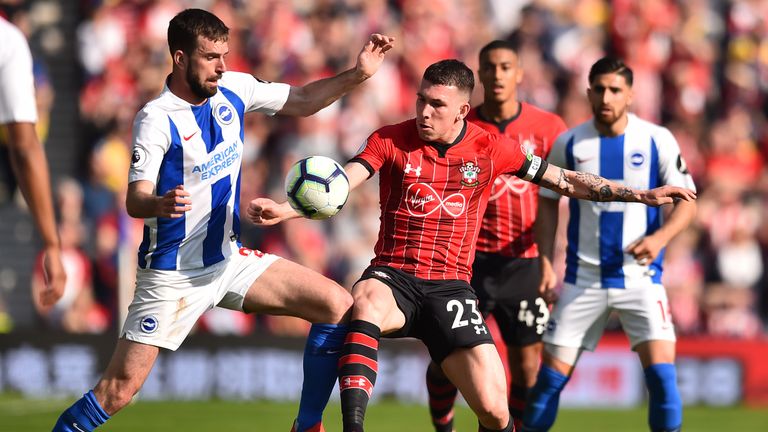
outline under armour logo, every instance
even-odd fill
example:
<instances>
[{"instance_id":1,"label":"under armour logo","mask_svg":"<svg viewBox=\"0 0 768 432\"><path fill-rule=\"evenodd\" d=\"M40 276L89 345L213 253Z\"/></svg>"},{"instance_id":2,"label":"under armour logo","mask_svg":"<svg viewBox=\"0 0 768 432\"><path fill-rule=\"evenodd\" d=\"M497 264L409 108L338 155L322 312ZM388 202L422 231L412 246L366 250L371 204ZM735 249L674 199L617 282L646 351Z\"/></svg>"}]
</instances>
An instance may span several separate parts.
<instances>
[{"instance_id":1,"label":"under armour logo","mask_svg":"<svg viewBox=\"0 0 768 432\"><path fill-rule=\"evenodd\" d=\"M367 384L367 380L366 379L361 377L356 379L348 377L344 379L344 385L348 387L354 384L358 387L363 387Z\"/></svg>"},{"instance_id":2,"label":"under armour logo","mask_svg":"<svg viewBox=\"0 0 768 432\"><path fill-rule=\"evenodd\" d=\"M412 170L417 178L418 176L419 178L421 171L421 166L415 167L414 169L410 163L407 163L405 168L404 171L405 174L409 174Z\"/></svg>"},{"instance_id":3,"label":"under armour logo","mask_svg":"<svg viewBox=\"0 0 768 432\"><path fill-rule=\"evenodd\" d=\"M488 334L487 328L483 325L475 325L474 328L475 331L478 335L482 333L483 334Z\"/></svg>"},{"instance_id":4,"label":"under armour logo","mask_svg":"<svg viewBox=\"0 0 768 432\"><path fill-rule=\"evenodd\" d=\"M340 393L350 389L359 389L365 391L370 398L373 388L373 383L365 377L360 375L354 375L350 376L344 376L339 379Z\"/></svg>"},{"instance_id":5,"label":"under armour logo","mask_svg":"<svg viewBox=\"0 0 768 432\"><path fill-rule=\"evenodd\" d=\"M372 272L375 275L381 278L388 279L390 279L390 276L386 273L382 271L376 270Z\"/></svg>"}]
</instances>

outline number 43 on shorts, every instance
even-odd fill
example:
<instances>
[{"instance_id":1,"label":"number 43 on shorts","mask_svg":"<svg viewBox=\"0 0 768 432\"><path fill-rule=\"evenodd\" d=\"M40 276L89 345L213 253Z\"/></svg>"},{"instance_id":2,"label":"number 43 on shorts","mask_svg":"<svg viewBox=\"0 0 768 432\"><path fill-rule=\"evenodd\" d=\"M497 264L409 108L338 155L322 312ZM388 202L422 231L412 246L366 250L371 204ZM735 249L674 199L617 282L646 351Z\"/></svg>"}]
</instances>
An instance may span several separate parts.
<instances>
[{"instance_id":1,"label":"number 43 on shorts","mask_svg":"<svg viewBox=\"0 0 768 432\"><path fill-rule=\"evenodd\" d=\"M529 309L529 304L528 300L521 300L518 315L518 321L530 327L536 326L536 332L540 335L544 333L550 315L548 306L543 298L539 297L535 299L533 308L538 310L534 312Z\"/></svg>"}]
</instances>

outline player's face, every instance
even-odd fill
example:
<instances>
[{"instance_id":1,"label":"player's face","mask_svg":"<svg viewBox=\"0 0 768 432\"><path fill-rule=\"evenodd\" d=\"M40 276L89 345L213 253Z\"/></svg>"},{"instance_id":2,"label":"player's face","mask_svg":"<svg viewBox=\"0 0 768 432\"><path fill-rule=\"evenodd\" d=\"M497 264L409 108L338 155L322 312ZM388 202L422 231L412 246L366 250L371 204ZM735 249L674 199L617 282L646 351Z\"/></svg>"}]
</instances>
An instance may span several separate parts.
<instances>
[{"instance_id":1,"label":"player's face","mask_svg":"<svg viewBox=\"0 0 768 432\"><path fill-rule=\"evenodd\" d=\"M480 60L480 64L478 72L479 78L483 85L484 89L484 98L485 102L493 102L502 103L512 99L516 99L516 93L517 85L521 82L523 75L523 70L520 68L518 56L515 52L508 49L499 48L488 51Z\"/></svg>"},{"instance_id":2,"label":"player's face","mask_svg":"<svg viewBox=\"0 0 768 432\"><path fill-rule=\"evenodd\" d=\"M198 37L197 49L189 56L189 62L186 71L186 80L192 92L197 96L201 98L207 98L215 95L218 87L218 81L226 70L225 58L229 51L227 41L212 41L202 37Z\"/></svg>"},{"instance_id":3,"label":"player's face","mask_svg":"<svg viewBox=\"0 0 768 432\"><path fill-rule=\"evenodd\" d=\"M610 126L616 123L627 115L628 108L631 104L633 95L632 89L621 74L609 73L596 76L591 83L591 87L588 90L588 95L595 121L606 126Z\"/></svg>"},{"instance_id":4,"label":"player's face","mask_svg":"<svg viewBox=\"0 0 768 432\"><path fill-rule=\"evenodd\" d=\"M456 130L463 125L463 121L470 109L469 100L469 95L455 86L437 85L423 79L417 94L416 109L417 128L420 139L442 143L451 143L456 137Z\"/></svg>"}]
</instances>

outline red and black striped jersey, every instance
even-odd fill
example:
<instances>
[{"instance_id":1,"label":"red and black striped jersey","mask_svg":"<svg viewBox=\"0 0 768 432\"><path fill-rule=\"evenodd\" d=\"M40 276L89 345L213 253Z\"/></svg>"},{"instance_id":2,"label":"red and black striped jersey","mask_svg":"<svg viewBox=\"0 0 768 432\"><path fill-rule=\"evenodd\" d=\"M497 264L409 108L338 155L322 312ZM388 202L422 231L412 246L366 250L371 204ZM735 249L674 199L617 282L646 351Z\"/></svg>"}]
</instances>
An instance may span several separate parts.
<instances>
[{"instance_id":1,"label":"red and black striped jersey","mask_svg":"<svg viewBox=\"0 0 768 432\"><path fill-rule=\"evenodd\" d=\"M538 169L523 152L519 143L508 137L489 133L476 125L466 122L463 131L452 145L443 145L425 141L418 136L416 121L412 119L399 124L382 127L369 137L364 148L351 160L362 164L372 173L379 171L381 218L381 225L372 265L384 265L400 269L419 278L430 280L469 280L482 216L485 211L493 180L503 173L516 173L522 176Z\"/></svg>"},{"instance_id":2,"label":"red and black striped jersey","mask_svg":"<svg viewBox=\"0 0 768 432\"><path fill-rule=\"evenodd\" d=\"M484 215L477 243L477 251L521 258L533 258L538 256L538 249L534 239L533 226L536 218L538 203L538 185L508 174L502 174L493 181L486 211ZM515 117L500 123L483 118L477 107L472 109L467 117L468 121L475 124L492 133L510 137L521 145L525 151L546 159L557 136L567 129L565 124L559 116L526 103L521 103L520 110Z\"/></svg>"}]
</instances>

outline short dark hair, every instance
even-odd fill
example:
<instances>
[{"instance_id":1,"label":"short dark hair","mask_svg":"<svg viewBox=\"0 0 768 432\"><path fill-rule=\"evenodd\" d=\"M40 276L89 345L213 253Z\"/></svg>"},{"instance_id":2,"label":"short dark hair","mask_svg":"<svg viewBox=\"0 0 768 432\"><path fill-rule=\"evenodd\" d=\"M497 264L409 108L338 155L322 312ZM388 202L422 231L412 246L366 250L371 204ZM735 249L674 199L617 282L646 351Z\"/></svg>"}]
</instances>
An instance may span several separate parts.
<instances>
[{"instance_id":1,"label":"short dark hair","mask_svg":"<svg viewBox=\"0 0 768 432\"><path fill-rule=\"evenodd\" d=\"M618 74L624 77L628 85L631 87L633 83L633 71L621 59L614 57L607 56L600 59L591 66L588 77L590 85L597 76L612 73Z\"/></svg>"},{"instance_id":2,"label":"short dark hair","mask_svg":"<svg viewBox=\"0 0 768 432\"><path fill-rule=\"evenodd\" d=\"M197 47L197 37L200 36L212 41L228 41L229 28L215 15L207 11L200 9L186 9L179 13L170 21L168 29L168 42L171 55L177 50L181 50L187 54L191 54Z\"/></svg>"},{"instance_id":3,"label":"short dark hair","mask_svg":"<svg viewBox=\"0 0 768 432\"><path fill-rule=\"evenodd\" d=\"M454 86L461 90L471 94L474 87L474 74L471 69L462 62L454 59L442 60L432 64L424 72L422 79L436 85Z\"/></svg>"},{"instance_id":4,"label":"short dark hair","mask_svg":"<svg viewBox=\"0 0 768 432\"><path fill-rule=\"evenodd\" d=\"M511 51L518 55L518 44L508 40L494 40L483 46L479 52L478 58L482 64L483 58L487 56L488 52L494 50L499 49L503 49Z\"/></svg>"}]
</instances>

